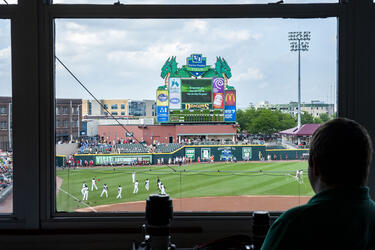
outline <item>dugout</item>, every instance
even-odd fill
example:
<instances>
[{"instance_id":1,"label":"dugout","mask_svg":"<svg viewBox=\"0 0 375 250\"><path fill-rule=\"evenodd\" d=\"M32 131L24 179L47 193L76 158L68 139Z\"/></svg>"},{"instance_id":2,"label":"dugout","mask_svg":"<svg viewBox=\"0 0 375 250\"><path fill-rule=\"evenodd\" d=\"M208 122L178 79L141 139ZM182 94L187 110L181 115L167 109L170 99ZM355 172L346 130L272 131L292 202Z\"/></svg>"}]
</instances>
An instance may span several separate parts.
<instances>
[{"instance_id":1,"label":"dugout","mask_svg":"<svg viewBox=\"0 0 375 250\"><path fill-rule=\"evenodd\" d=\"M64 155L56 155L55 160L55 166L58 167L65 167L66 165L66 156Z\"/></svg>"}]
</instances>

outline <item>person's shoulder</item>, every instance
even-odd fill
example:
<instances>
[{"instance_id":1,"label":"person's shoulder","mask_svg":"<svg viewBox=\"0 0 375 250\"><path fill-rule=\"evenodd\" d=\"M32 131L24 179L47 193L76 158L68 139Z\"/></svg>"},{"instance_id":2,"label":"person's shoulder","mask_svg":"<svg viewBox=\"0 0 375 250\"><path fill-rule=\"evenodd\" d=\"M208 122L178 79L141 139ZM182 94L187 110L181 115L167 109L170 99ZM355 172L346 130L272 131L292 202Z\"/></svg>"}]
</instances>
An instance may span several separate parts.
<instances>
[{"instance_id":1,"label":"person's shoulder","mask_svg":"<svg viewBox=\"0 0 375 250\"><path fill-rule=\"evenodd\" d=\"M310 208L306 205L301 205L303 206L298 206L290 209L282 213L275 222L286 221L291 222L299 219L300 216L304 216L304 213Z\"/></svg>"},{"instance_id":2,"label":"person's shoulder","mask_svg":"<svg viewBox=\"0 0 375 250\"><path fill-rule=\"evenodd\" d=\"M315 208L314 209L315 206L309 204L305 204L305 205L298 206L290 209L282 213L276 220L274 224L275 227L279 227L286 228L293 231L293 228L298 228L303 224L308 220L309 215L310 215L314 214Z\"/></svg>"},{"instance_id":3,"label":"person's shoulder","mask_svg":"<svg viewBox=\"0 0 375 250\"><path fill-rule=\"evenodd\" d=\"M299 206L288 210L282 213L275 221L271 226L267 234L266 238L262 247L262 250L279 249L285 249L286 245L284 244L290 245L293 241L298 232L301 230L301 221L303 221L303 215L306 207L305 205Z\"/></svg>"}]
</instances>

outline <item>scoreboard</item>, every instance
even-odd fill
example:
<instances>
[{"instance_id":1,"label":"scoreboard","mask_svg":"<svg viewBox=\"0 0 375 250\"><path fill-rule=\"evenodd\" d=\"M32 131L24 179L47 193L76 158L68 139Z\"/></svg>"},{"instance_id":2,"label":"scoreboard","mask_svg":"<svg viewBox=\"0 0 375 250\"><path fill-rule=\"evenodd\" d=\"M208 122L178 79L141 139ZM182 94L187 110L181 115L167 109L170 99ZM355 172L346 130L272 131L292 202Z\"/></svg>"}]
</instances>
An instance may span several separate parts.
<instances>
[{"instance_id":1,"label":"scoreboard","mask_svg":"<svg viewBox=\"0 0 375 250\"><path fill-rule=\"evenodd\" d=\"M209 79L181 79L181 98L182 104L211 104L212 102L212 81Z\"/></svg>"},{"instance_id":2,"label":"scoreboard","mask_svg":"<svg viewBox=\"0 0 375 250\"><path fill-rule=\"evenodd\" d=\"M236 123L236 92L233 87L230 89L224 89L224 78L201 78L197 79L191 78L174 78L169 78L168 84L168 88L158 88L156 97L157 109L157 121L160 123Z\"/></svg>"}]
</instances>

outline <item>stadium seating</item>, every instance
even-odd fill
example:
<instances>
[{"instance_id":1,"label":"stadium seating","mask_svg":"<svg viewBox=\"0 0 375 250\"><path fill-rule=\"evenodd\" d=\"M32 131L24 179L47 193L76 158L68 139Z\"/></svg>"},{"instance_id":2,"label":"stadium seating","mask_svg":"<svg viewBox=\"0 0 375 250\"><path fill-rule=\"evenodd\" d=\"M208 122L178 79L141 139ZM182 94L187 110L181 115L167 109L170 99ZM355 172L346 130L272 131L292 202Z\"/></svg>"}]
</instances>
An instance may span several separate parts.
<instances>
[{"instance_id":1,"label":"stadium seating","mask_svg":"<svg viewBox=\"0 0 375 250\"><path fill-rule=\"evenodd\" d=\"M156 146L155 148L155 152L158 153L169 153L174 151L181 147L182 147L182 145L178 143L169 143L165 144L161 144Z\"/></svg>"},{"instance_id":2,"label":"stadium seating","mask_svg":"<svg viewBox=\"0 0 375 250\"><path fill-rule=\"evenodd\" d=\"M117 144L116 146L117 150L120 150L120 153L147 153L149 152L148 147L143 144Z\"/></svg>"},{"instance_id":3,"label":"stadium seating","mask_svg":"<svg viewBox=\"0 0 375 250\"><path fill-rule=\"evenodd\" d=\"M104 144L99 144L95 146L91 146L91 152L89 148L87 148L83 149L81 153L84 154L101 154L120 153L148 153L149 151L147 147L145 145L141 144L118 144L114 147L111 149L110 145Z\"/></svg>"}]
</instances>

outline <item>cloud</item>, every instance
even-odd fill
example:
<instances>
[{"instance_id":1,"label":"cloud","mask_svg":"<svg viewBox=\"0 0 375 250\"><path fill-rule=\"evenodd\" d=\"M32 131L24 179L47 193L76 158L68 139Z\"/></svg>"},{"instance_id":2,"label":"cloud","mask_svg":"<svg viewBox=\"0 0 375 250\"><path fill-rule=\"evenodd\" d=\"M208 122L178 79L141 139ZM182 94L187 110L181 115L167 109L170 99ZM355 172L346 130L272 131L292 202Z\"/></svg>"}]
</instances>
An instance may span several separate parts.
<instances>
[{"instance_id":1,"label":"cloud","mask_svg":"<svg viewBox=\"0 0 375 250\"><path fill-rule=\"evenodd\" d=\"M233 77L231 80L236 82L245 81L245 82L252 81L258 81L263 79L265 77L259 68L255 68L249 67L243 71L237 72L233 72Z\"/></svg>"},{"instance_id":2,"label":"cloud","mask_svg":"<svg viewBox=\"0 0 375 250\"><path fill-rule=\"evenodd\" d=\"M233 41L244 41L248 40L252 37L249 30L222 30L216 29L216 32L214 32L216 39L228 40Z\"/></svg>"},{"instance_id":3,"label":"cloud","mask_svg":"<svg viewBox=\"0 0 375 250\"><path fill-rule=\"evenodd\" d=\"M193 21L188 21L184 23L184 30L187 32L193 33L191 34L194 35L200 34L200 35L204 34L208 32L209 25L208 25L207 21L201 20L191 20Z\"/></svg>"},{"instance_id":4,"label":"cloud","mask_svg":"<svg viewBox=\"0 0 375 250\"><path fill-rule=\"evenodd\" d=\"M145 68L151 69L155 69L155 67L160 67L160 63L165 61L168 57L172 56L176 56L182 58L191 52L192 48L189 44L185 44L180 42L165 43L167 44L160 43L152 44L148 47L140 49L136 51L126 51L128 50L113 51L107 54L107 59L109 62L118 63L132 67L140 69L140 67Z\"/></svg>"},{"instance_id":5,"label":"cloud","mask_svg":"<svg viewBox=\"0 0 375 250\"><path fill-rule=\"evenodd\" d=\"M258 88L263 89L269 88L270 86L268 82L261 82L258 86Z\"/></svg>"},{"instance_id":6,"label":"cloud","mask_svg":"<svg viewBox=\"0 0 375 250\"><path fill-rule=\"evenodd\" d=\"M0 49L0 60L10 60L11 54L11 50L10 46L3 49Z\"/></svg>"},{"instance_id":7,"label":"cloud","mask_svg":"<svg viewBox=\"0 0 375 250\"><path fill-rule=\"evenodd\" d=\"M294 98L295 93L288 90L286 83L295 82L296 55L290 53L287 38L287 31L296 29L296 24L305 27L305 24L313 26L320 30L320 33L313 29L314 35L313 45L323 49L309 52L313 55L303 57L303 74L304 84L316 84L319 93L314 89L316 95L326 90L324 83L335 79L336 56L326 51L336 51L336 44L331 42L332 38L336 33L337 20L324 19L312 22L311 20L247 19L159 19L155 20L147 19L100 19L57 19L56 24L56 51L59 58L63 60L77 76L89 86L90 90L104 98L135 98L139 99L154 98L156 89L163 81L160 77L160 69L169 56L176 56L179 68L185 64L186 57L194 53L200 53L207 58L207 65L214 65L217 56L224 57L232 69L232 77L229 84L237 88L239 101L238 105L246 105L250 102L256 103L265 99L269 100L288 101ZM58 81L62 89L70 77L58 65L57 72ZM77 92L71 91L69 97L80 97ZM307 87L304 94L314 95L307 92ZM64 90L64 94L69 93L68 89Z\"/></svg>"}]
</instances>

